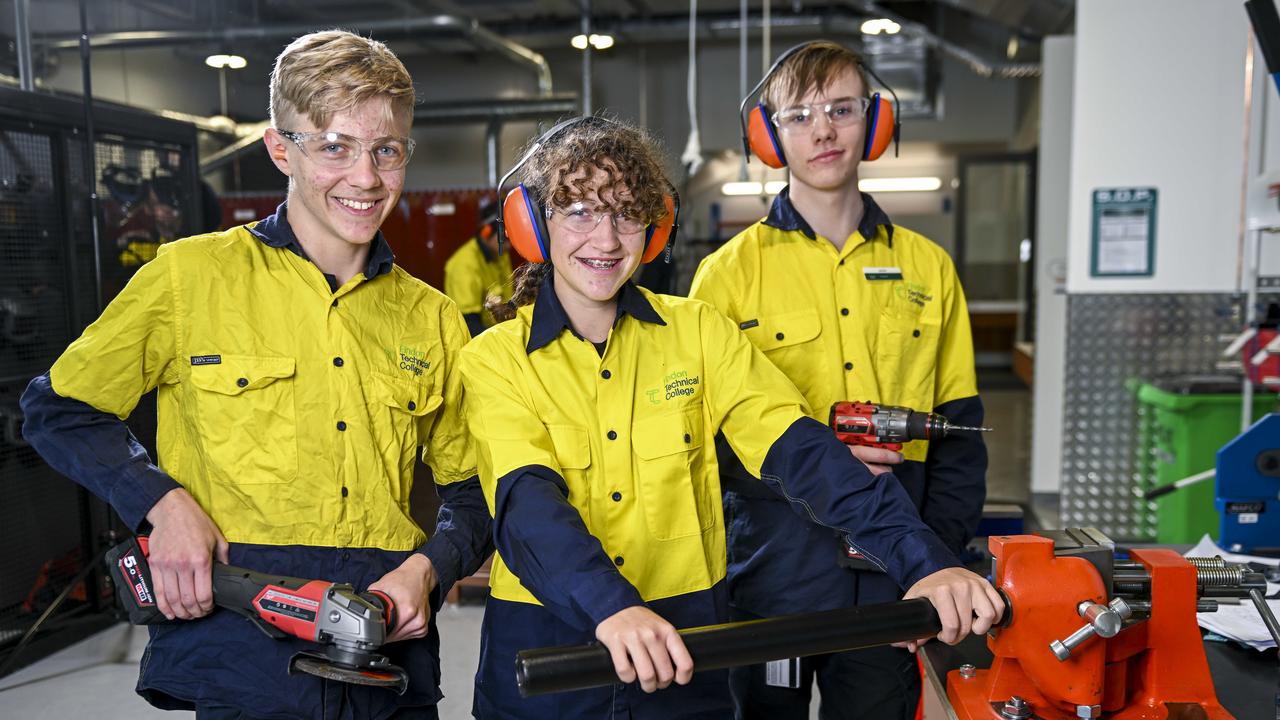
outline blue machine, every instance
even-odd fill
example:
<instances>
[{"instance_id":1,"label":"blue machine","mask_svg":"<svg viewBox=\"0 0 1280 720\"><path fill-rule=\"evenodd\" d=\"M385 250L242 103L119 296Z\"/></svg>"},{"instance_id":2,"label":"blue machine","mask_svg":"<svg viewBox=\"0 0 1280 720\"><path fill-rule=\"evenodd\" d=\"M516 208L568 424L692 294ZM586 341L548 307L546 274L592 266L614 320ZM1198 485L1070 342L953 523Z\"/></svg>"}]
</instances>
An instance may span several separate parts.
<instances>
[{"instance_id":1,"label":"blue machine","mask_svg":"<svg viewBox=\"0 0 1280 720\"><path fill-rule=\"evenodd\" d=\"M1273 413L1265 416L1218 451L1216 462L1216 507L1221 518L1219 545L1230 552L1270 554L1280 553L1280 414Z\"/></svg>"}]
</instances>

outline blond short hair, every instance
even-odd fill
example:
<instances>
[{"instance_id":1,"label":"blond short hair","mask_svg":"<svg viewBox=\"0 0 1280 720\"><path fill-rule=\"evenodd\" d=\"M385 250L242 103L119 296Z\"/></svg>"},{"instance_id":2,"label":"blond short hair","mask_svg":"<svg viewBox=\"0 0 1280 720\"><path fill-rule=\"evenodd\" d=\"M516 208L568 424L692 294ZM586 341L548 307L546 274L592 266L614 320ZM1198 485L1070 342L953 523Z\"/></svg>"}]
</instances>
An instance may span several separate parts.
<instances>
[{"instance_id":1,"label":"blond short hair","mask_svg":"<svg viewBox=\"0 0 1280 720\"><path fill-rule=\"evenodd\" d=\"M835 42L820 40L808 44L789 57L774 73L762 88L761 96L765 105L774 111L782 109L786 104L794 102L814 90L824 90L845 70L852 69L861 81L863 96L870 96L870 88L862 57L858 53Z\"/></svg>"},{"instance_id":2,"label":"blond short hair","mask_svg":"<svg viewBox=\"0 0 1280 720\"><path fill-rule=\"evenodd\" d=\"M415 97L412 81L404 65L383 43L342 30L329 30L309 34L293 40L278 56L271 74L270 91L270 108L272 125L279 128L299 117L306 117L319 129L324 129L336 113L343 112L371 99L386 98L392 115L408 114L411 118Z\"/></svg>"}]
</instances>

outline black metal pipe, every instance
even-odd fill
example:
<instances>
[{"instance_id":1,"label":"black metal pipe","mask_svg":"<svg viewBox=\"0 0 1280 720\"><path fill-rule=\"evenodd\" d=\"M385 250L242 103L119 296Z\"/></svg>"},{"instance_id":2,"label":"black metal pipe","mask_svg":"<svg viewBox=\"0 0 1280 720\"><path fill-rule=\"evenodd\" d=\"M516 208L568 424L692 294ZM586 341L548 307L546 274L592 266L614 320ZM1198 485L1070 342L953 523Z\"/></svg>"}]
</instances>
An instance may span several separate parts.
<instances>
[{"instance_id":1,"label":"black metal pipe","mask_svg":"<svg viewBox=\"0 0 1280 720\"><path fill-rule=\"evenodd\" d=\"M680 634L694 662L695 671L715 670L787 658L845 651L929 637L941 631L941 624L933 605L925 598L828 611L685 629ZM516 662L516 679L521 695L526 697L608 685L618 681L608 649L598 643L580 645L530 649L518 652Z\"/></svg>"}]
</instances>

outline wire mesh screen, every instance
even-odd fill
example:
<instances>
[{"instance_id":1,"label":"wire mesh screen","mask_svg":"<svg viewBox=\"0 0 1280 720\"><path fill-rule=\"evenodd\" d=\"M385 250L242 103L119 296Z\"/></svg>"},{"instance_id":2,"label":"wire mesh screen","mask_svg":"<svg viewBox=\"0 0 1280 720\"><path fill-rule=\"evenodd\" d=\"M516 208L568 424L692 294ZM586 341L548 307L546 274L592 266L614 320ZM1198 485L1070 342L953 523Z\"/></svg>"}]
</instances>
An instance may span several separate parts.
<instances>
[{"instance_id":1,"label":"wire mesh screen","mask_svg":"<svg viewBox=\"0 0 1280 720\"><path fill-rule=\"evenodd\" d=\"M13 381L34 375L43 363L67 344L70 334L65 251L66 231L61 219L59 189L55 181L53 139L50 135L5 128L0 124L0 381Z\"/></svg>"},{"instance_id":2,"label":"wire mesh screen","mask_svg":"<svg viewBox=\"0 0 1280 720\"><path fill-rule=\"evenodd\" d=\"M0 546L6 549L0 560L0 649L17 640L67 585L82 565L84 519L77 488L50 469L24 440L18 399L30 378L43 372L72 338L75 277L68 272L68 227L64 213L65 189L59 158L60 143L57 131L37 132L0 124L0 496L3 500ZM80 582L60 615L50 622L51 628L89 608L86 585Z\"/></svg>"},{"instance_id":3,"label":"wire mesh screen","mask_svg":"<svg viewBox=\"0 0 1280 720\"><path fill-rule=\"evenodd\" d=\"M5 500L4 521L0 523L0 546L6 549L0 559L0 632L0 648L16 641L50 604L83 565L82 546L83 519L76 486L50 469L20 438L20 422L15 415L6 411L4 434L0 442L0 494ZM56 621L84 610L88 600L84 583L79 583L61 609L61 616ZM0 400L11 410L16 410L18 385L0 388Z\"/></svg>"},{"instance_id":4,"label":"wire mesh screen","mask_svg":"<svg viewBox=\"0 0 1280 720\"><path fill-rule=\"evenodd\" d=\"M199 219L194 129L141 112L111 109L101 111L92 163L85 162L84 107L78 102L0 89L0 542L6 551L0 558L0 675L23 666L111 622L109 591L101 576L100 554L112 541L106 530L118 524L113 512L47 465L23 438L19 397L32 377L45 373L66 347L164 243L192 233ZM132 432L154 453L155 417L154 398L143 398L129 421ZM99 197L96 214L90 210L90 191ZM18 653L20 638L29 633L32 641ZM37 623L42 614L51 610L46 621ZM95 248L94 219L99 230Z\"/></svg>"}]
</instances>

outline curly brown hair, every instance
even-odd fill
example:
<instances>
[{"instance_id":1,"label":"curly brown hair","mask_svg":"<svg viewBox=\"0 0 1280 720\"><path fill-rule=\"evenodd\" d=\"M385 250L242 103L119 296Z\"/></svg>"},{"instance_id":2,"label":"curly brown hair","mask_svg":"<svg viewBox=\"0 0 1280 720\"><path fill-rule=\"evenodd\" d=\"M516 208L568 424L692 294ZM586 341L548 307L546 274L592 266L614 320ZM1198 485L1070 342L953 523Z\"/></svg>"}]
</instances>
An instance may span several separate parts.
<instances>
[{"instance_id":1,"label":"curly brown hair","mask_svg":"<svg viewBox=\"0 0 1280 720\"><path fill-rule=\"evenodd\" d=\"M588 186L601 170L606 175L603 183L596 190L601 209L630 214L652 224L661 221L667 213L664 198L672 187L663 167L664 152L660 143L646 131L615 119L598 116L587 116L544 140L521 169L522 182L537 202L546 207L564 208L587 197L593 189ZM510 302L490 302L485 306L499 321L515 316L516 308L534 302L540 283L553 271L550 262L526 264L513 273L514 292ZM529 142L526 153L533 150L542 137Z\"/></svg>"}]
</instances>

